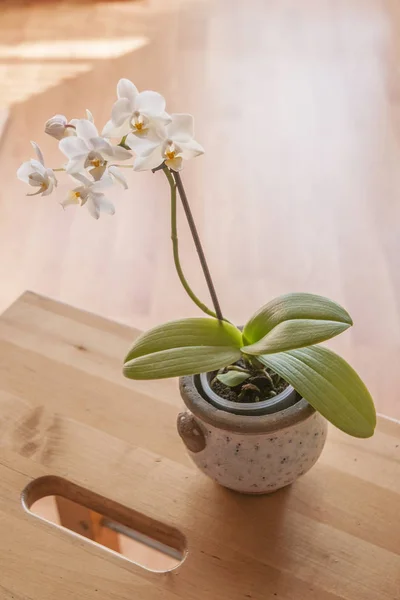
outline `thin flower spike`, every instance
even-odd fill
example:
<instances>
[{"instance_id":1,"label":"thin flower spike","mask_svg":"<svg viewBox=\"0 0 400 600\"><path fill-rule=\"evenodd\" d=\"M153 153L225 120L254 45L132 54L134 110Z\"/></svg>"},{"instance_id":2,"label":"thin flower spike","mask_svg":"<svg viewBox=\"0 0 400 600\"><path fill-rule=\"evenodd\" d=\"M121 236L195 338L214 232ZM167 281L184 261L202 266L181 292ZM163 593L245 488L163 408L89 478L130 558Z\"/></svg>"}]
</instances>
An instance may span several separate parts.
<instances>
[{"instance_id":1,"label":"thin flower spike","mask_svg":"<svg viewBox=\"0 0 400 600\"><path fill-rule=\"evenodd\" d=\"M98 181L92 181L85 176L80 174L76 174L72 176L81 183L81 185L69 191L67 196L61 203L63 208L70 205L78 205L82 206L86 205L91 216L97 220L102 212L112 215L116 212L111 201L107 199L103 192L108 187L113 185L111 177L105 177Z\"/></svg>"},{"instance_id":2,"label":"thin flower spike","mask_svg":"<svg viewBox=\"0 0 400 600\"><path fill-rule=\"evenodd\" d=\"M122 161L132 158L132 154L126 149L119 146L112 146L110 142L99 135L97 129L93 123L87 119L80 119L75 121L76 133L76 137L68 137L61 140L59 144L59 148L67 157L69 161L66 167L67 172L71 174L79 173L87 168L91 169L91 174L95 175L97 169L101 177L109 160L118 160Z\"/></svg>"},{"instance_id":3,"label":"thin flower spike","mask_svg":"<svg viewBox=\"0 0 400 600\"><path fill-rule=\"evenodd\" d=\"M115 137L120 138L128 135L126 142L130 146L129 139L134 136L145 137L154 135L158 128L163 126L170 121L170 117L165 111L165 99L159 93L152 91L147 91L139 92L134 84L127 79L122 79L118 82L117 89L117 93L118 99L113 106L111 119L105 126L103 130L102 135L106 137Z\"/></svg>"},{"instance_id":4,"label":"thin flower spike","mask_svg":"<svg viewBox=\"0 0 400 600\"><path fill-rule=\"evenodd\" d=\"M49 195L57 185L57 180L52 169L45 167L43 155L39 147L35 142L31 142L37 156L37 159L32 159L23 163L19 168L17 172L17 177L29 185L40 188L35 192L27 195L32 196L40 194L43 196Z\"/></svg>"},{"instance_id":5,"label":"thin flower spike","mask_svg":"<svg viewBox=\"0 0 400 600\"><path fill-rule=\"evenodd\" d=\"M160 137L157 142L135 138L135 142L130 147L138 154L134 164L135 171L149 170L158 167L165 161L166 166L175 171L181 171L183 164L183 160L187 160L203 154L204 150L200 144L194 140L194 120L192 115L188 114L172 114L170 123L165 127L163 132L159 132Z\"/></svg>"}]
</instances>

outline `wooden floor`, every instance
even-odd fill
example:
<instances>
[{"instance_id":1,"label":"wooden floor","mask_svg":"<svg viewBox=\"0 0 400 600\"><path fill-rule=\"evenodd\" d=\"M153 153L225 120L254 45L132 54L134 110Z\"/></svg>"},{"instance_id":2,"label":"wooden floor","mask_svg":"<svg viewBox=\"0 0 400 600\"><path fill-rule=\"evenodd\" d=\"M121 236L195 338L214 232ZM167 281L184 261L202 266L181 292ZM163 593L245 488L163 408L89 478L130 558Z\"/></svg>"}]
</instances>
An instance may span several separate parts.
<instances>
[{"instance_id":1,"label":"wooden floor","mask_svg":"<svg viewBox=\"0 0 400 600\"><path fill-rule=\"evenodd\" d=\"M9 109L9 119L0 146L0 309L4 308L26 288L141 328L164 320L200 314L185 296L174 272L170 248L168 187L161 174L131 174L129 192L116 194L117 215L95 222L85 211L70 209L64 213L58 204L68 186L62 182L55 198L25 198L25 186L13 176L20 163L31 155L30 139L40 143L52 167L61 161L55 141L42 134L44 120L56 113L79 117L90 107L100 128L108 120L118 78L129 77L142 89L155 89L166 95L169 111L190 111L196 116L197 138L206 148L206 155L189 164L183 174L225 315L240 324L256 309L275 295L294 290L324 294L342 303L354 317L355 327L330 344L352 362L368 383L381 412L400 419L400 108L400 8L397 2L378 0L151 0L116 2L14 2L1 2L0 37L0 109ZM184 265L196 290L205 297L206 292L187 228L181 217L180 234Z\"/></svg>"}]
</instances>

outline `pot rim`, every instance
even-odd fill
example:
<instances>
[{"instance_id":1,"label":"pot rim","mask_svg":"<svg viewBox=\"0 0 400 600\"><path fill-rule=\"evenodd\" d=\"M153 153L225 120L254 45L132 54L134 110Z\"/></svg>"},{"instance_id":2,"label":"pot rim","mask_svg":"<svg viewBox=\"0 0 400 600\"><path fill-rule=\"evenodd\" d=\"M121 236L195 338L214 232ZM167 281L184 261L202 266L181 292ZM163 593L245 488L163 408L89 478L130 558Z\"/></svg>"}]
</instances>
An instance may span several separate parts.
<instances>
[{"instance_id":1,"label":"pot rim","mask_svg":"<svg viewBox=\"0 0 400 600\"><path fill-rule=\"evenodd\" d=\"M278 412L294 404L299 401L300 397L299 395L290 384L281 392L272 398L255 403L237 402L230 401L223 398L213 391L210 381L212 375L209 371L208 373L202 373L198 375L199 380L195 381L196 386L201 395L209 402L217 408L234 414L249 415L254 415L269 414Z\"/></svg>"},{"instance_id":2,"label":"pot rim","mask_svg":"<svg viewBox=\"0 0 400 600\"><path fill-rule=\"evenodd\" d=\"M197 386L200 386L200 375L184 376L179 379L180 391L183 400L187 408L196 416L203 421L213 426L227 431L253 434L274 432L289 427L293 426L309 418L315 414L315 409L303 398L289 407L274 413L253 416L234 414L218 408L207 401L200 393Z\"/></svg>"}]
</instances>

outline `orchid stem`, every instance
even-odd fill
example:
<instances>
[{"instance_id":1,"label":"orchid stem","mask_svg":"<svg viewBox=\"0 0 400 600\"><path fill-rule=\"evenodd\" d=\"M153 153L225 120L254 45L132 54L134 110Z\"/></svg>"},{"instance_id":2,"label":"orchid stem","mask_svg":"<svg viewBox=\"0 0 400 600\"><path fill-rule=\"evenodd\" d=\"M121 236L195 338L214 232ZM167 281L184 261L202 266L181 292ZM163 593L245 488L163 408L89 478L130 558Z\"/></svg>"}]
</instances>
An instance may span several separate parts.
<instances>
[{"instance_id":1,"label":"orchid stem","mask_svg":"<svg viewBox=\"0 0 400 600\"><path fill-rule=\"evenodd\" d=\"M126 143L127 135L124 135L118 145L119 146L125 149L130 150L130 148Z\"/></svg>"},{"instance_id":2,"label":"orchid stem","mask_svg":"<svg viewBox=\"0 0 400 600\"><path fill-rule=\"evenodd\" d=\"M177 228L177 208L176 203L177 193L176 195L177 186L169 169L165 167L162 169L165 174L169 183L171 190L171 237L173 248L173 255L175 267L180 280L185 290L194 303L205 313L214 318L218 318L216 313L215 313L204 304L200 300L194 293L190 287L185 277L180 263L179 252Z\"/></svg>"},{"instance_id":3,"label":"orchid stem","mask_svg":"<svg viewBox=\"0 0 400 600\"><path fill-rule=\"evenodd\" d=\"M181 200L192 235L193 239L199 258L213 304L217 319L221 321L223 320L222 313L217 295L206 260L205 256L197 230L181 178L180 173L174 171L173 175Z\"/></svg>"}]
</instances>

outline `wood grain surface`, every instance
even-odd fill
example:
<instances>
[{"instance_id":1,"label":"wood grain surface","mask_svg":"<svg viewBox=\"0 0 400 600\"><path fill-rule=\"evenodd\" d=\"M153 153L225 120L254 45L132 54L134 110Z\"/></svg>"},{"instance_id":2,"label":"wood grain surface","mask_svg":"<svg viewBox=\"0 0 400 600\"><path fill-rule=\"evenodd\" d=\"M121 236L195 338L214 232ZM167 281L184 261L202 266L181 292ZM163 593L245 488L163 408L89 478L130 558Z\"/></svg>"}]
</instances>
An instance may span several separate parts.
<instances>
[{"instance_id":1,"label":"wood grain surface","mask_svg":"<svg viewBox=\"0 0 400 600\"><path fill-rule=\"evenodd\" d=\"M0 600L169 600L248 600L398 600L400 596L400 524L398 516L400 493L400 425L381 418L375 438L355 440L331 428L326 448L316 467L290 487L267 497L245 497L218 487L193 467L175 431L175 418L181 404L175 381L133 382L121 377L120 358L136 332L129 328L27 292L0 317ZM187 558L177 570L166 574L153 573L36 518L22 509L21 492L36 478L51 475L61 477L95 494L143 515L143 522L157 521L180 532L187 541Z\"/></svg>"},{"instance_id":2,"label":"wood grain surface","mask_svg":"<svg viewBox=\"0 0 400 600\"><path fill-rule=\"evenodd\" d=\"M54 140L43 134L43 122L56 112L79 117L90 107L100 128L108 119L120 77L129 77L142 89L156 89L166 96L170 112L188 111L196 116L196 135L207 153L186 166L184 178L224 313L234 322L243 324L256 309L278 294L294 291L321 293L345 305L355 321L354 328L330 344L354 365L370 387L380 412L400 419L400 177L399 123L400 73L399 65L400 7L394 0L152 0L91 2L2 0L0 11L0 108L9 108L9 120L0 149L0 255L0 306L2 310L27 288L141 329L167 320L200 314L182 290L173 267L169 227L168 185L161 174L128 174L130 190L113 194L118 213L95 222L83 209L63 211L58 204L69 188L64 178L55 197L25 198L26 186L13 177L19 164L31 156L30 139L40 143L51 167L63 160ZM183 265L196 292L206 300L207 293L190 236L181 213L179 226Z\"/></svg>"}]
</instances>

